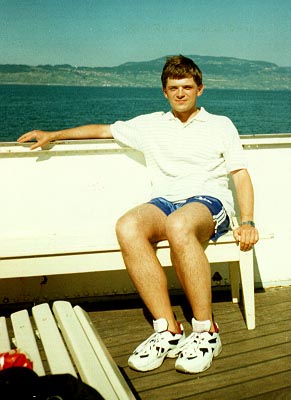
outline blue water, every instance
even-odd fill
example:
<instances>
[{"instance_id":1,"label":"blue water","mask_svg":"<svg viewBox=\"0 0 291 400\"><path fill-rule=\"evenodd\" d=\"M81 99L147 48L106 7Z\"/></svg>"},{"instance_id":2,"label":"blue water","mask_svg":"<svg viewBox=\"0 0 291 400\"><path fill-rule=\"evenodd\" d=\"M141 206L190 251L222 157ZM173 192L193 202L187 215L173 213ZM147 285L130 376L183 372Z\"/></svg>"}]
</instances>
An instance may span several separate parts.
<instances>
[{"instance_id":1,"label":"blue water","mask_svg":"<svg viewBox=\"0 0 291 400\"><path fill-rule=\"evenodd\" d=\"M22 134L33 129L54 130L80 125L94 123L111 123L117 120L125 120L141 114L157 111L169 111L168 104L159 88L66 87L60 86L0 85L0 141L14 141ZM199 99L199 105L204 107L210 112L225 115L231 118L242 135L251 134L291 133L291 91L224 90L206 89Z\"/></svg>"}]
</instances>

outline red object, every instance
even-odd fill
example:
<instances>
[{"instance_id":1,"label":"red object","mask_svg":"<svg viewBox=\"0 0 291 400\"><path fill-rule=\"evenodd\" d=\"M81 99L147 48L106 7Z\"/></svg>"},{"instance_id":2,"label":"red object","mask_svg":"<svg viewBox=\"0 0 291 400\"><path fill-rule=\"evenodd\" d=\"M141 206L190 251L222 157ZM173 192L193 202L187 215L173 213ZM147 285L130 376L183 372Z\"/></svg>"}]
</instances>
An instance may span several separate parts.
<instances>
[{"instance_id":1,"label":"red object","mask_svg":"<svg viewBox=\"0 0 291 400\"><path fill-rule=\"evenodd\" d=\"M8 352L0 354L0 371L8 368L15 367L23 367L31 369L33 369L33 364L26 354L23 353L16 349L17 350L12 350Z\"/></svg>"}]
</instances>

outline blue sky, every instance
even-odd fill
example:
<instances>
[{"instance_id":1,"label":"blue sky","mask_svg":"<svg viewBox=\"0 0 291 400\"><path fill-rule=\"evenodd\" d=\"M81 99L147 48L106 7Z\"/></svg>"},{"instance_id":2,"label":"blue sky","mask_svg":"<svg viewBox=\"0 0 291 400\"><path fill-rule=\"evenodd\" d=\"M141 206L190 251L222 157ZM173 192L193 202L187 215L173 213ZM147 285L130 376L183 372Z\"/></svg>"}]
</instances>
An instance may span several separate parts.
<instances>
[{"instance_id":1,"label":"blue sky","mask_svg":"<svg viewBox=\"0 0 291 400\"><path fill-rule=\"evenodd\" d=\"M291 0L142 0L0 0L0 64L11 63L19 63L32 65L45 64L64 64L94 66L109 66L118 65L128 61L145 61L172 54L192 54L216 56L227 56L253 60L263 60L273 62L281 66L291 66Z\"/></svg>"}]
</instances>

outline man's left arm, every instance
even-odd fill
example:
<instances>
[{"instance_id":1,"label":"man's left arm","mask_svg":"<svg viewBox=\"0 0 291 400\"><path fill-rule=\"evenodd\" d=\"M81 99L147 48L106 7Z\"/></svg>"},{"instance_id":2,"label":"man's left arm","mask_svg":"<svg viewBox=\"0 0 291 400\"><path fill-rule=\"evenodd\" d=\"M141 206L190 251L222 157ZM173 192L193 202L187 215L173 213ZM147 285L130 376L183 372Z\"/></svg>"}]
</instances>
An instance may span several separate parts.
<instances>
[{"instance_id":1,"label":"man's left arm","mask_svg":"<svg viewBox=\"0 0 291 400\"><path fill-rule=\"evenodd\" d=\"M234 230L233 234L236 241L240 243L240 249L244 251L248 251L256 244L259 239L259 235L257 230L254 225L253 218L254 220L254 192L252 182L247 169L242 169L231 172L234 183L235 186L240 213L241 225Z\"/></svg>"}]
</instances>

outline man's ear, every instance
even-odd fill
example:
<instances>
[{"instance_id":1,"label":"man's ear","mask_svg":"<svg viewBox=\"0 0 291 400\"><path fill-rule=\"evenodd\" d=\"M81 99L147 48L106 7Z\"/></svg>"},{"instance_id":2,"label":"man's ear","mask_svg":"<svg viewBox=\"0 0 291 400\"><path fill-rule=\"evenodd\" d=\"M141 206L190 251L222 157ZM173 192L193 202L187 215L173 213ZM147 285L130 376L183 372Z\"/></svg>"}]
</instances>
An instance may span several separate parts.
<instances>
[{"instance_id":1,"label":"man's ear","mask_svg":"<svg viewBox=\"0 0 291 400\"><path fill-rule=\"evenodd\" d=\"M163 90L163 93L166 99L168 99L168 94L167 96L166 89L165 88L161 89Z\"/></svg>"},{"instance_id":2,"label":"man's ear","mask_svg":"<svg viewBox=\"0 0 291 400\"><path fill-rule=\"evenodd\" d=\"M204 85L202 83L198 89L198 93L197 96L201 96L203 93L204 89Z\"/></svg>"}]
</instances>

